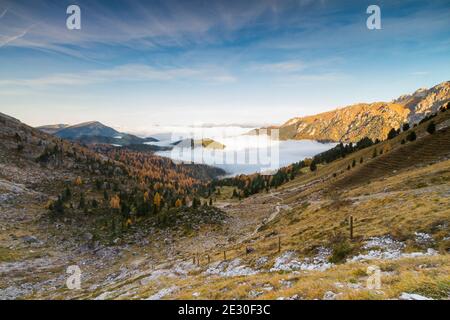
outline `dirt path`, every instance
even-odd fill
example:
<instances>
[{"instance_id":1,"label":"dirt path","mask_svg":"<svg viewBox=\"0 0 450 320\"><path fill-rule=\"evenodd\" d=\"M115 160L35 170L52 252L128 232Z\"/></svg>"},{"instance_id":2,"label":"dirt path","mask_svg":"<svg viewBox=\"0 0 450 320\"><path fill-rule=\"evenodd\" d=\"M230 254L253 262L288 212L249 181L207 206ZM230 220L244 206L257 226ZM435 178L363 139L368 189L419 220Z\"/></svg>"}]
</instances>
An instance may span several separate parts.
<instances>
[{"instance_id":1,"label":"dirt path","mask_svg":"<svg viewBox=\"0 0 450 320\"><path fill-rule=\"evenodd\" d=\"M271 191L270 190L270 195L274 198L278 200L279 200L276 205L275 208L275 210L267 219L263 220L263 224L265 224L269 223L275 219L280 213L283 210L290 210L291 208L292 207L288 205L284 205L281 203L285 200L284 199L278 196Z\"/></svg>"}]
</instances>

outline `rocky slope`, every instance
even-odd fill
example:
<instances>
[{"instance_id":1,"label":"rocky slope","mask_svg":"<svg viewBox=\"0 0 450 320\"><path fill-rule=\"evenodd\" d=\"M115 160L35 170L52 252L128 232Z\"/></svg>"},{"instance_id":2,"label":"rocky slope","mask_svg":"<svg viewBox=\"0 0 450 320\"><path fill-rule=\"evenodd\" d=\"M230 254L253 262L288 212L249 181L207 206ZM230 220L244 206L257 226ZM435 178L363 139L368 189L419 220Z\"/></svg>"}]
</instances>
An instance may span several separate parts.
<instances>
[{"instance_id":1,"label":"rocky slope","mask_svg":"<svg viewBox=\"0 0 450 320\"><path fill-rule=\"evenodd\" d=\"M405 122L415 123L419 121L428 114L435 112L442 106L450 102L450 82L448 81L435 86L430 89L420 89L410 95L404 95L389 103L381 102L366 104L362 103L349 106L340 109L311 116L301 117L291 119L284 124L278 127L272 127L268 130L279 129L279 136L281 140L290 139L301 139L324 140L348 142L356 142L365 137L382 140L386 138L387 134L391 128L398 128Z\"/></svg>"},{"instance_id":2,"label":"rocky slope","mask_svg":"<svg viewBox=\"0 0 450 320\"><path fill-rule=\"evenodd\" d=\"M400 104L404 106L411 111L408 116L408 120L411 124L419 121L425 116L430 113L434 113L443 105L450 101L450 81L441 83L435 86L430 89L420 89L410 95L404 95L395 100L394 103Z\"/></svg>"},{"instance_id":3,"label":"rocky slope","mask_svg":"<svg viewBox=\"0 0 450 320\"><path fill-rule=\"evenodd\" d=\"M83 266L83 277L102 269L115 270L115 264L128 249L128 240L122 240L129 234L132 238L129 242L139 247L143 247L151 242L151 249L155 248L157 240L161 247L167 237L163 227L146 226L137 232L124 232L121 223L111 219L113 215L108 208L112 194L135 189L138 172L150 167L153 163L151 183L157 179L163 185L168 178L181 189L183 184L198 178L213 179L209 167L176 165L170 160L143 153L138 158L143 161L140 168L136 158L126 157L128 151L120 151L122 162L90 149L30 127L16 119L0 113L0 300L23 298L35 293L44 294L57 291L64 286L69 260ZM189 219L184 226L191 222L195 229L208 219L215 223L220 216L215 208L201 208L192 215L192 210L177 211L177 221ZM58 214L48 209L67 188L67 201ZM81 210L81 204L89 206L90 210ZM163 222L170 225L172 215ZM102 192L109 198L102 200ZM104 237L98 235L107 230ZM98 203L91 208L94 200ZM110 224L106 227L107 219Z\"/></svg>"}]
</instances>

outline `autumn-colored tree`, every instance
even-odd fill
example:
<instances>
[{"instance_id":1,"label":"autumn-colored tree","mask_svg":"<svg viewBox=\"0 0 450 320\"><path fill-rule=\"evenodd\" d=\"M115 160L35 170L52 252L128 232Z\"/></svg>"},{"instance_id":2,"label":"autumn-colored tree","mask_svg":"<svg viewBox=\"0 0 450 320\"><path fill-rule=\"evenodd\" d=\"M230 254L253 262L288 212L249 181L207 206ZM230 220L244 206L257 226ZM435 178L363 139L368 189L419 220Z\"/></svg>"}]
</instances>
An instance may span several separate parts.
<instances>
[{"instance_id":1,"label":"autumn-colored tree","mask_svg":"<svg viewBox=\"0 0 450 320\"><path fill-rule=\"evenodd\" d=\"M161 197L159 193L160 192L156 192L154 196L154 198L153 203L156 209L159 210L161 205Z\"/></svg>"},{"instance_id":2,"label":"autumn-colored tree","mask_svg":"<svg viewBox=\"0 0 450 320\"><path fill-rule=\"evenodd\" d=\"M118 195L113 195L115 196L111 197L110 204L111 209L116 210L120 209L120 199Z\"/></svg>"},{"instance_id":3,"label":"autumn-colored tree","mask_svg":"<svg viewBox=\"0 0 450 320\"><path fill-rule=\"evenodd\" d=\"M176 203L175 201L175 206L176 208L180 208L182 205L182 201L179 199L177 199Z\"/></svg>"},{"instance_id":4,"label":"autumn-colored tree","mask_svg":"<svg viewBox=\"0 0 450 320\"><path fill-rule=\"evenodd\" d=\"M132 225L132 221L129 217L126 221L125 226L128 227L131 225Z\"/></svg>"},{"instance_id":5,"label":"autumn-colored tree","mask_svg":"<svg viewBox=\"0 0 450 320\"><path fill-rule=\"evenodd\" d=\"M81 184L83 183L82 180L80 176L78 176L75 181L74 184L77 186L83 185Z\"/></svg>"}]
</instances>

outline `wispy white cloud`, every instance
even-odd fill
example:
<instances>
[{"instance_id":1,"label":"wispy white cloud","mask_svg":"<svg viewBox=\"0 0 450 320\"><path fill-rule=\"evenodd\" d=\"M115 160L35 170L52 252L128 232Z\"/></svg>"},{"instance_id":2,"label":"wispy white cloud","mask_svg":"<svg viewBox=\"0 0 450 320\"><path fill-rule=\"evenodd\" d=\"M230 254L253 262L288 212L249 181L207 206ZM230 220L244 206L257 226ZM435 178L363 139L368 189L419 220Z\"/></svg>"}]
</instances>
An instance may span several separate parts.
<instances>
[{"instance_id":1,"label":"wispy white cloud","mask_svg":"<svg viewBox=\"0 0 450 320\"><path fill-rule=\"evenodd\" d=\"M325 81L333 81L342 80L350 77L347 75L342 73L332 72L327 72L325 73L318 73L314 74L310 73L294 75L288 77L288 78L285 79L294 84L299 81L316 81L320 82Z\"/></svg>"},{"instance_id":2,"label":"wispy white cloud","mask_svg":"<svg viewBox=\"0 0 450 320\"><path fill-rule=\"evenodd\" d=\"M307 66L304 62L296 60L289 60L291 61L286 61L271 63L262 64L254 65L249 70L262 72L279 73L288 73L297 72L305 69Z\"/></svg>"},{"instance_id":3,"label":"wispy white cloud","mask_svg":"<svg viewBox=\"0 0 450 320\"><path fill-rule=\"evenodd\" d=\"M1 36L0 34L0 48L1 48L22 38L27 34L30 28L28 28L13 36Z\"/></svg>"},{"instance_id":4,"label":"wispy white cloud","mask_svg":"<svg viewBox=\"0 0 450 320\"><path fill-rule=\"evenodd\" d=\"M416 72L411 72L410 75L417 76L422 76L429 75L430 73L426 71L414 71Z\"/></svg>"},{"instance_id":5,"label":"wispy white cloud","mask_svg":"<svg viewBox=\"0 0 450 320\"><path fill-rule=\"evenodd\" d=\"M326 69L327 73L330 73L331 69L334 68L343 62L344 62L344 59L336 56L337 57L332 57L319 59L307 60L298 60L300 59L290 60L277 61L270 63L260 63L251 65L248 69L249 71L253 71L270 74L297 75L302 75L308 73L315 73L324 72L321 70Z\"/></svg>"},{"instance_id":6,"label":"wispy white cloud","mask_svg":"<svg viewBox=\"0 0 450 320\"><path fill-rule=\"evenodd\" d=\"M101 1L79 1L82 11L82 31L67 31L64 24L65 12L64 2L43 1L29 2L14 0L1 0L8 9L9 22L0 28L0 35L10 35L19 28L24 29L27 25L34 24L39 26L27 33L26 38L21 37L7 43L11 46L31 48L55 52L80 58L86 58L98 54L95 50L95 45L105 45L127 47L133 49L154 49L170 47L186 47L200 45L220 44L240 37L239 31L256 26L264 26L270 29L276 28L285 23L284 14L302 10L306 7L323 6L323 1L319 3L314 0L285 0L281 2L272 0L223 1L219 0L201 1L164 0L151 2L142 0L118 2L117 6L110 6ZM83 57L75 50L67 48L81 48L84 52Z\"/></svg>"},{"instance_id":7,"label":"wispy white cloud","mask_svg":"<svg viewBox=\"0 0 450 320\"><path fill-rule=\"evenodd\" d=\"M145 1L123 2L127 4L125 17L122 11L97 1L89 1L82 4L82 30L78 32L69 32L61 22L65 11L60 3L39 2L26 4L18 1L4 0L5 4L11 7L11 16L15 17L0 29L0 34L9 34L18 28L24 28L24 24L39 24L39 28L36 28L29 33L26 41L14 41L13 46L47 49L58 52L66 46L80 46L85 48L97 44L103 44L128 46L132 48L155 48L164 46L177 47L186 45L214 43L218 40L211 30L220 30L221 36L226 38L228 33L236 31L252 23L267 12L273 10L273 0L258 0L234 3L224 7L220 1L212 1L206 6L183 1L168 0L150 5Z\"/></svg>"},{"instance_id":8,"label":"wispy white cloud","mask_svg":"<svg viewBox=\"0 0 450 320\"><path fill-rule=\"evenodd\" d=\"M237 80L230 74L217 68L211 67L187 68L157 68L147 65L129 64L107 69L94 70L77 73L64 73L56 74L30 79L14 79L0 80L0 86L16 86L37 87L60 86L79 86L118 81L159 81L182 80L188 80L209 81L221 83L226 82L231 82Z\"/></svg>"},{"instance_id":9,"label":"wispy white cloud","mask_svg":"<svg viewBox=\"0 0 450 320\"><path fill-rule=\"evenodd\" d=\"M272 63L265 63L255 64L248 68L249 73L257 72L264 76L269 77L272 83L277 83L283 86L296 86L302 83L321 82L329 82L347 79L349 75L339 70L339 65L345 60L339 57L331 57L331 58L311 60L307 61L299 60L291 60L279 61Z\"/></svg>"},{"instance_id":10,"label":"wispy white cloud","mask_svg":"<svg viewBox=\"0 0 450 320\"><path fill-rule=\"evenodd\" d=\"M372 31L366 28L365 20L366 16L362 14L359 16L353 17L345 23L339 24L330 24L326 23L321 19L312 19L303 21L299 30L283 35L279 35L262 38L259 42L253 45L260 50L272 49L291 51L327 49L328 50L335 50L341 53L346 52L354 52L362 48L365 49L379 46L384 47L391 52L405 44L409 45L412 43L419 42L418 39L429 39L426 42L422 41L424 50L430 50L429 43L437 34L442 34L444 30L448 30L450 26L450 20L448 19L449 11L439 11L431 9L422 10L399 16L387 16L382 18L383 30Z\"/></svg>"},{"instance_id":11,"label":"wispy white cloud","mask_svg":"<svg viewBox=\"0 0 450 320\"><path fill-rule=\"evenodd\" d=\"M0 13L0 19L4 17L8 11L8 8L4 10Z\"/></svg>"}]
</instances>

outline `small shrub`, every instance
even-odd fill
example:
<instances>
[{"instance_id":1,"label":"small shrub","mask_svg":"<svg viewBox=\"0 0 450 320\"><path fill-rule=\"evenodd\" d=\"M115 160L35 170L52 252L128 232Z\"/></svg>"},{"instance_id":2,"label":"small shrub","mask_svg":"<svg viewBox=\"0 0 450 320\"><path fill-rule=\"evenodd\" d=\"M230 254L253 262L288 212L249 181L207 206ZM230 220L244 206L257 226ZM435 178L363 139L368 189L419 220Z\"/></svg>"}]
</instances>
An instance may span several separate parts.
<instances>
[{"instance_id":1,"label":"small shrub","mask_svg":"<svg viewBox=\"0 0 450 320\"><path fill-rule=\"evenodd\" d=\"M434 134L436 130L436 126L434 122L432 122L428 125L427 130L427 132L430 134Z\"/></svg>"},{"instance_id":2,"label":"small shrub","mask_svg":"<svg viewBox=\"0 0 450 320\"><path fill-rule=\"evenodd\" d=\"M334 245L332 249L332 254L328 261L331 263L339 263L345 261L346 258L352 253L353 249L352 245L347 241L343 241Z\"/></svg>"},{"instance_id":3,"label":"small shrub","mask_svg":"<svg viewBox=\"0 0 450 320\"><path fill-rule=\"evenodd\" d=\"M373 152L372 157L373 158L377 157L378 153L377 154L377 149L375 148Z\"/></svg>"},{"instance_id":4,"label":"small shrub","mask_svg":"<svg viewBox=\"0 0 450 320\"><path fill-rule=\"evenodd\" d=\"M332 250L332 254L329 259L330 264L331 263L337 263L344 262L349 255L353 252L355 248L354 245L349 242L348 238L344 233L340 232L339 233L330 238L329 242L331 246Z\"/></svg>"},{"instance_id":5,"label":"small shrub","mask_svg":"<svg viewBox=\"0 0 450 320\"><path fill-rule=\"evenodd\" d=\"M366 277L367 275L367 271L365 269L361 269L359 268L357 269L352 272L353 276L358 277Z\"/></svg>"},{"instance_id":6,"label":"small shrub","mask_svg":"<svg viewBox=\"0 0 450 320\"><path fill-rule=\"evenodd\" d=\"M403 132L407 131L411 128L410 127L409 123L404 123L402 127Z\"/></svg>"},{"instance_id":7,"label":"small shrub","mask_svg":"<svg viewBox=\"0 0 450 320\"><path fill-rule=\"evenodd\" d=\"M64 205L63 201L59 195L58 200L54 201L48 205L48 209L54 213L59 214L63 214L64 212Z\"/></svg>"},{"instance_id":8,"label":"small shrub","mask_svg":"<svg viewBox=\"0 0 450 320\"><path fill-rule=\"evenodd\" d=\"M417 138L417 136L415 132L413 131L411 132L407 135L407 140L413 142L411 141L415 141Z\"/></svg>"}]
</instances>

